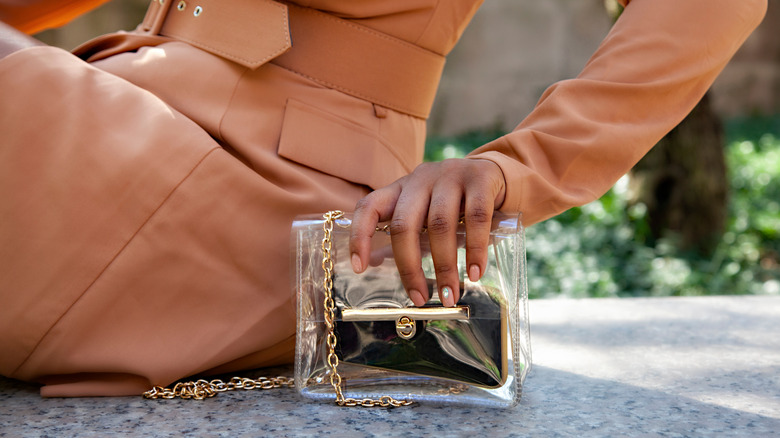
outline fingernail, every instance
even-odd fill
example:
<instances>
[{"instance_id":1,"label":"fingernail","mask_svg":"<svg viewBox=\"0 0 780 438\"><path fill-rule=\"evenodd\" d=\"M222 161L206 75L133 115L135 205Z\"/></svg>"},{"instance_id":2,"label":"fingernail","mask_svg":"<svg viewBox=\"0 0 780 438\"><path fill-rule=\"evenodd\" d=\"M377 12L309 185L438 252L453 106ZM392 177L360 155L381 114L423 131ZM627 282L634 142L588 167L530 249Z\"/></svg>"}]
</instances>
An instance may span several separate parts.
<instances>
[{"instance_id":1,"label":"fingernail","mask_svg":"<svg viewBox=\"0 0 780 438\"><path fill-rule=\"evenodd\" d=\"M471 264L469 268L468 276L470 281L475 282L479 280L480 276L480 269L478 265L476 264Z\"/></svg>"},{"instance_id":2,"label":"fingernail","mask_svg":"<svg viewBox=\"0 0 780 438\"><path fill-rule=\"evenodd\" d=\"M454 300L454 294L452 290L449 286L446 286L441 289L441 293L442 303L445 307L452 307L455 305Z\"/></svg>"},{"instance_id":3,"label":"fingernail","mask_svg":"<svg viewBox=\"0 0 780 438\"><path fill-rule=\"evenodd\" d=\"M362 266L360 258L358 254L357 253L353 253L351 257L351 262L354 273L358 273L362 272Z\"/></svg>"},{"instance_id":4,"label":"fingernail","mask_svg":"<svg viewBox=\"0 0 780 438\"><path fill-rule=\"evenodd\" d=\"M415 306L420 307L424 306L426 302L426 301L420 292L416 290L413 289L409 291L409 295Z\"/></svg>"}]
</instances>

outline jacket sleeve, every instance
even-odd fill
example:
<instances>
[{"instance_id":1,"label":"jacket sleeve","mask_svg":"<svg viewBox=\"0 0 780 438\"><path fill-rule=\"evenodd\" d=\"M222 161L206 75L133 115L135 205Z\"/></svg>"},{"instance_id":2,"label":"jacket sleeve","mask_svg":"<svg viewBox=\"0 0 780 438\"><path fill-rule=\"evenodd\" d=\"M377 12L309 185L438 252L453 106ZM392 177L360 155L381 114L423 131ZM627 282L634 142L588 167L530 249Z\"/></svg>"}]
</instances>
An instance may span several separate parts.
<instances>
[{"instance_id":1,"label":"jacket sleeve","mask_svg":"<svg viewBox=\"0 0 780 438\"><path fill-rule=\"evenodd\" d=\"M743 42L761 21L766 10L768 0L632 0L577 78L554 84L545 91L533 111L510 133L476 150L470 157L492 160L500 166L507 182L506 195L501 211L522 211L524 224L530 225L600 197L668 132L690 112Z\"/></svg>"},{"instance_id":2,"label":"jacket sleeve","mask_svg":"<svg viewBox=\"0 0 780 438\"><path fill-rule=\"evenodd\" d=\"M87 12L109 0L0 0L0 20L12 26L25 33L32 34L51 28L62 26L78 16Z\"/></svg>"}]
</instances>

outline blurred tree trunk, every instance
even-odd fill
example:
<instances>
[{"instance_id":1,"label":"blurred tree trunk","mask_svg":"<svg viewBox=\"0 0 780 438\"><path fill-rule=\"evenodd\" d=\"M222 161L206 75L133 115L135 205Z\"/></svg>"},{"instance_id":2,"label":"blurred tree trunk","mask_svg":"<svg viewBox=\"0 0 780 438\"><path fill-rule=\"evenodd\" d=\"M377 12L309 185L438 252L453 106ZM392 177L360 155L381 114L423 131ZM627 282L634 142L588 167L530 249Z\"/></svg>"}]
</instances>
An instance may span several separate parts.
<instances>
[{"instance_id":1,"label":"blurred tree trunk","mask_svg":"<svg viewBox=\"0 0 780 438\"><path fill-rule=\"evenodd\" d=\"M686 118L654 147L631 171L634 198L633 203L644 203L647 207L647 218L650 230L649 244L659 238L672 234L678 235L682 249L693 250L706 254L712 251L722 235L727 215L728 182L726 172L722 123L711 108L709 96L705 95L703 99Z\"/></svg>"},{"instance_id":2,"label":"blurred tree trunk","mask_svg":"<svg viewBox=\"0 0 780 438\"><path fill-rule=\"evenodd\" d=\"M709 254L716 246L724 231L727 211L728 181L726 171L722 122L711 107L709 96L707 93L688 116L659 142L630 172L633 197L631 204L644 204L647 208L647 218L650 236L646 236L648 244L654 244L658 238L675 235L678 239L682 250L695 250L703 254ZM615 0L604 0L605 7L609 15L616 21L623 10Z\"/></svg>"}]
</instances>

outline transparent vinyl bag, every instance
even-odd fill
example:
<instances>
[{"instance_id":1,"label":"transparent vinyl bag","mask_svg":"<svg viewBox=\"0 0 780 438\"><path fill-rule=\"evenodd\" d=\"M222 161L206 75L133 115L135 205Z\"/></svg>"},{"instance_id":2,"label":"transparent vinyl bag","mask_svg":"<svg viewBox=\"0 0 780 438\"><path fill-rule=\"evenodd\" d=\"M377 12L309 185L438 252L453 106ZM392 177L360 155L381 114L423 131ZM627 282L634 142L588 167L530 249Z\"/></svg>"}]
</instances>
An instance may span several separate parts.
<instances>
[{"instance_id":1,"label":"transparent vinyl bag","mask_svg":"<svg viewBox=\"0 0 780 438\"><path fill-rule=\"evenodd\" d=\"M347 214L333 221L328 245L333 268L329 276L323 268L325 224L323 215L297 217L292 227L295 262L294 274L297 291L297 331L295 373L295 386L305 397L332 400L336 397L331 381L333 370L329 363L328 328L326 322L326 278L331 280L333 330L338 373L344 398L360 400L387 396L400 400L479 406L510 407L519 401L523 382L531 366L531 355L525 270L524 232L518 216L495 215L490 236L487 270L478 282L470 282L466 273L463 225L458 230L458 260L461 296L455 308L443 308L438 298L433 263L427 248L427 233L421 232L422 265L428 281L430 300L423 308L416 308L404 290L392 256L389 233L380 230L373 236L371 263L363 274L353 274L348 246L351 216Z\"/></svg>"}]
</instances>

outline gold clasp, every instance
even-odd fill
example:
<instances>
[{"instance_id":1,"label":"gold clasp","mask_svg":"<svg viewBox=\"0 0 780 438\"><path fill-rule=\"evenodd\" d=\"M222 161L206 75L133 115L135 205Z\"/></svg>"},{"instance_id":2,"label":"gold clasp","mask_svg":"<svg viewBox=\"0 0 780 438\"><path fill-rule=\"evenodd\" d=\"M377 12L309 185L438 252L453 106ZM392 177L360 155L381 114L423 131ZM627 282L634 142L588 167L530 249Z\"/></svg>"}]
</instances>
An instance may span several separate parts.
<instances>
[{"instance_id":1,"label":"gold clasp","mask_svg":"<svg viewBox=\"0 0 780 438\"><path fill-rule=\"evenodd\" d=\"M416 325L415 321L407 316L401 316L396 321L396 331L399 336L403 339L411 339L416 333Z\"/></svg>"},{"instance_id":2,"label":"gold clasp","mask_svg":"<svg viewBox=\"0 0 780 438\"><path fill-rule=\"evenodd\" d=\"M454 308L442 307L408 308L353 309L344 309L342 312L342 320L346 322L371 321L395 321L397 334L403 339L411 339L416 333L416 320L469 320L470 314L468 306L459 306Z\"/></svg>"}]
</instances>

